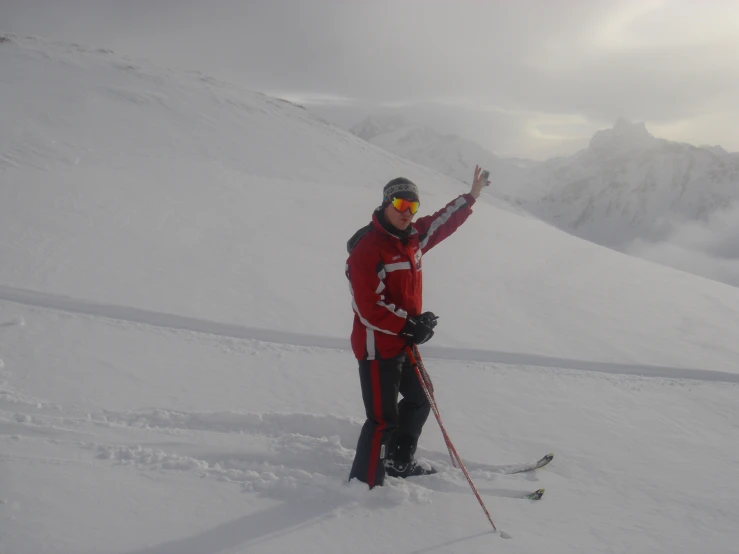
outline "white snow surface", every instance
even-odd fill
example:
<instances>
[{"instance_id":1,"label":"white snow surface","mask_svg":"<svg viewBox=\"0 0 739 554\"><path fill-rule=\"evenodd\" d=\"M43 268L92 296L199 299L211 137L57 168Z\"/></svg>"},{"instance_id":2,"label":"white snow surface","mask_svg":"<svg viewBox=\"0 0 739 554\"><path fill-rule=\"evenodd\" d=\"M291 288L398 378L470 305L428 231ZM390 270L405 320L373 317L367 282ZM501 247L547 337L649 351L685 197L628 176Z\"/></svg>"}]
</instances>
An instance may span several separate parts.
<instances>
[{"instance_id":1,"label":"white snow surface","mask_svg":"<svg viewBox=\"0 0 739 554\"><path fill-rule=\"evenodd\" d=\"M422 186L422 213L430 213L467 189L459 182L403 159L316 119L304 109L194 73L162 68L97 49L12 35L0 43L0 380L0 553L51 553L373 553L378 552L733 553L739 543L739 289L614 252L566 234L489 197L479 201L467 223L425 258L425 306L442 316L434 341L423 349L444 422L494 519L512 540L495 535L459 470L452 468L433 415L428 421L417 454L440 469L438 475L405 481L393 479L374 491L346 479L364 416L356 368L347 340L352 317L344 274L345 240L368 221L385 181L403 174ZM553 450L555 461L533 474L501 475L501 465L535 460ZM547 494L537 503L517 497L542 486Z\"/></svg>"}]
</instances>

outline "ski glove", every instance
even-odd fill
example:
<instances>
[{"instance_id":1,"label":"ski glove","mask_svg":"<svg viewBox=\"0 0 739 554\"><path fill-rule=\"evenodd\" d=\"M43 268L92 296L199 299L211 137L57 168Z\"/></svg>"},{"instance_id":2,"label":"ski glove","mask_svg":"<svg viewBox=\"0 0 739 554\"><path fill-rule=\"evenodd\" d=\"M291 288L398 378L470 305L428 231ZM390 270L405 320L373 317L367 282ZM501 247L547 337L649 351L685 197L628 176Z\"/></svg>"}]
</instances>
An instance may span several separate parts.
<instances>
[{"instance_id":1,"label":"ski glove","mask_svg":"<svg viewBox=\"0 0 739 554\"><path fill-rule=\"evenodd\" d=\"M408 344L422 344L431 339L434 334L433 330L437 323L438 316L429 311L414 317L408 317L406 324L399 334L408 340Z\"/></svg>"}]
</instances>

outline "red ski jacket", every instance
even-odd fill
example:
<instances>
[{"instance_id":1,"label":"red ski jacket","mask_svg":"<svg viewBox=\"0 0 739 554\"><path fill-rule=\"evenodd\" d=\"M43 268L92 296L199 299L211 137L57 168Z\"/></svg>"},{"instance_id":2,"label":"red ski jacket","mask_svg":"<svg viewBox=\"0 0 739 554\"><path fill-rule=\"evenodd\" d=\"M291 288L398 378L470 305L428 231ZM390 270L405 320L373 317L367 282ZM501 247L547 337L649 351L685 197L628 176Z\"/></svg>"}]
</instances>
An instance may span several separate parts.
<instances>
[{"instance_id":1,"label":"red ski jacket","mask_svg":"<svg viewBox=\"0 0 739 554\"><path fill-rule=\"evenodd\" d=\"M453 233L469 216L475 200L470 194L463 194L432 215L423 217L412 223L411 233L405 239L392 234L384 228L378 219L377 210L372 217L372 223L356 232L347 245L349 255L346 265L346 275L349 281L354 313L354 320L351 341L353 352L358 360L373 360L377 358L391 358L401 354L407 341L399 335L409 317L422 314L422 255Z\"/></svg>"}]
</instances>

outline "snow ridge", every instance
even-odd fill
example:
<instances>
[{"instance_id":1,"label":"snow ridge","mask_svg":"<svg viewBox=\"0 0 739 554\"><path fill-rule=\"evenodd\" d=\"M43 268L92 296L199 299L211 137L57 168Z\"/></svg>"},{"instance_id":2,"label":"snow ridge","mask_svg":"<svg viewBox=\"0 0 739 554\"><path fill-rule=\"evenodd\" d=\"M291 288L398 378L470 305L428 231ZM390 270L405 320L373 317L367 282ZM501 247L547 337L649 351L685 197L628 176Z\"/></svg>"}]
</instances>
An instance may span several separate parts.
<instances>
[{"instance_id":1,"label":"snow ridge","mask_svg":"<svg viewBox=\"0 0 739 554\"><path fill-rule=\"evenodd\" d=\"M103 318L130 322L173 330L180 330L226 337L313 348L341 350L351 350L348 340L340 338L255 328L241 325L217 322L196 318L145 310L137 308L112 305L4 286L0 286L0 300ZM739 383L739 374L714 370L649 365L577 360L551 356L475 349L426 346L424 350L428 357L437 359L473 361L546 367L671 379L688 379L735 383Z\"/></svg>"}]
</instances>

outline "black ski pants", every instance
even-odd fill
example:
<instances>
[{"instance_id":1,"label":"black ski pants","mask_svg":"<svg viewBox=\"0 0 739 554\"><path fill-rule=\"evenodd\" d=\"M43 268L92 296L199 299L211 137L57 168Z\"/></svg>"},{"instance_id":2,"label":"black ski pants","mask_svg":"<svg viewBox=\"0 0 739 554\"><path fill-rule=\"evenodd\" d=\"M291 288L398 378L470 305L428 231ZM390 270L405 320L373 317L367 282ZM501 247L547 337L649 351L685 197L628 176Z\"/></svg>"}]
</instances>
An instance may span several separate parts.
<instances>
[{"instance_id":1,"label":"black ski pants","mask_svg":"<svg viewBox=\"0 0 739 554\"><path fill-rule=\"evenodd\" d=\"M362 394L367 418L361 431L354 460L349 479L356 478L372 487L383 485L385 474L384 460L389 457L406 462L413 456L421 433L430 411L430 405L415 372L405 353L391 359L359 360L359 372ZM398 402L399 393L404 397Z\"/></svg>"}]
</instances>

